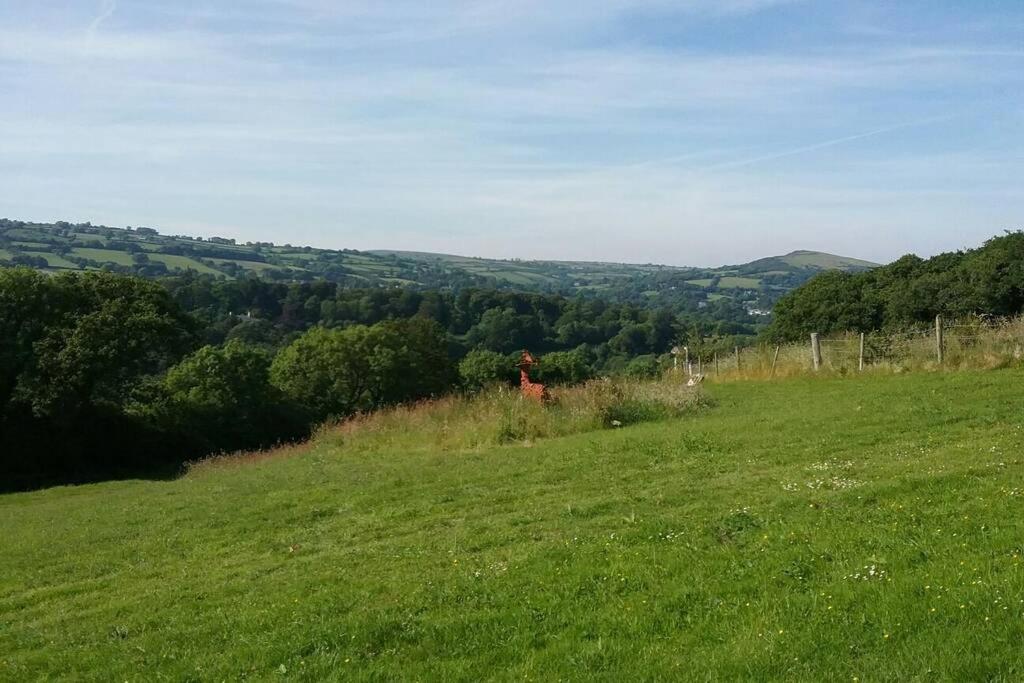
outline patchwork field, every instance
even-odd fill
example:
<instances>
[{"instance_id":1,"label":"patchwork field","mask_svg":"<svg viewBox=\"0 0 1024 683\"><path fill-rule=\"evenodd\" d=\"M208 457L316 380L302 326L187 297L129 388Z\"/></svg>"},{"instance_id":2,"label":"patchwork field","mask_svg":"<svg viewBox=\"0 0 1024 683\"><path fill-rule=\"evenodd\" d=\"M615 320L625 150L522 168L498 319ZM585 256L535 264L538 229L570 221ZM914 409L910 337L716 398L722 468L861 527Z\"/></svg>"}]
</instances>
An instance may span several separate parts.
<instances>
[{"instance_id":1,"label":"patchwork field","mask_svg":"<svg viewBox=\"0 0 1024 683\"><path fill-rule=\"evenodd\" d=\"M309 446L282 451L270 457L201 468L175 481L130 481L0 496L4 532L0 557L0 680L179 680L293 679L298 680L573 680L595 677L605 680L1018 680L1024 672L1024 467L1020 368L976 373L917 374L709 385L713 407L681 419L506 446L457 450L409 429L360 441L358 433L331 431Z\"/></svg>"}]
</instances>

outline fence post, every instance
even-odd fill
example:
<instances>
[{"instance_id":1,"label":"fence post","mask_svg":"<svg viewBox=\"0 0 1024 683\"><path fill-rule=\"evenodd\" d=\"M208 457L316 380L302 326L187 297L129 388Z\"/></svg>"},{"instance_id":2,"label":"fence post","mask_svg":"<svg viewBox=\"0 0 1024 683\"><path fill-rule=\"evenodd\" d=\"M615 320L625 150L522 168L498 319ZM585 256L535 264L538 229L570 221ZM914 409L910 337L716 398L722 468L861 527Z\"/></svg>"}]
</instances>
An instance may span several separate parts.
<instances>
[{"instance_id":1,"label":"fence post","mask_svg":"<svg viewBox=\"0 0 1024 683\"><path fill-rule=\"evenodd\" d=\"M781 347L781 345L777 345L774 354L771 366L770 374L770 378L774 377L774 374Z\"/></svg>"},{"instance_id":2,"label":"fence post","mask_svg":"<svg viewBox=\"0 0 1024 683\"><path fill-rule=\"evenodd\" d=\"M716 351L714 355L715 373L716 377L720 374L719 359L717 351Z\"/></svg>"},{"instance_id":3,"label":"fence post","mask_svg":"<svg viewBox=\"0 0 1024 683\"><path fill-rule=\"evenodd\" d=\"M736 364L737 371L739 371L741 366L740 363L740 354L739 347L735 345L734 349Z\"/></svg>"},{"instance_id":4,"label":"fence post","mask_svg":"<svg viewBox=\"0 0 1024 683\"><path fill-rule=\"evenodd\" d=\"M937 314L935 321L935 330L936 350L937 360L939 365L943 364L944 344L942 320L942 316Z\"/></svg>"},{"instance_id":5,"label":"fence post","mask_svg":"<svg viewBox=\"0 0 1024 683\"><path fill-rule=\"evenodd\" d=\"M699 375L703 375L702 356L698 354L698 370L697 374Z\"/></svg>"},{"instance_id":6,"label":"fence post","mask_svg":"<svg viewBox=\"0 0 1024 683\"><path fill-rule=\"evenodd\" d=\"M859 371L863 371L864 367L865 341L865 333L860 333L859 358Z\"/></svg>"},{"instance_id":7,"label":"fence post","mask_svg":"<svg viewBox=\"0 0 1024 683\"><path fill-rule=\"evenodd\" d=\"M688 377L692 376L692 369L689 354L689 350L688 346L684 347L685 353L685 362L686 372Z\"/></svg>"},{"instance_id":8,"label":"fence post","mask_svg":"<svg viewBox=\"0 0 1024 683\"><path fill-rule=\"evenodd\" d=\"M815 332L811 334L811 344L813 367L815 371L819 370L821 363L821 356L819 334Z\"/></svg>"}]
</instances>

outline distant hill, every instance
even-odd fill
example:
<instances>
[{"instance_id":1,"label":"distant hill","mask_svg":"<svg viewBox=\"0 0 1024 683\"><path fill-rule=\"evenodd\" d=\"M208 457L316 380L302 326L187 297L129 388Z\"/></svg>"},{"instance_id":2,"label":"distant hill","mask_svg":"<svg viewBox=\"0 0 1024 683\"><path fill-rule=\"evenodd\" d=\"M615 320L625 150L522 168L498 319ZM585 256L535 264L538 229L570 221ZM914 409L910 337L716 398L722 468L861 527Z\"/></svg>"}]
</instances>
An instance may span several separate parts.
<instances>
[{"instance_id":1,"label":"distant hill","mask_svg":"<svg viewBox=\"0 0 1024 683\"><path fill-rule=\"evenodd\" d=\"M855 272L874 268L880 265L868 261L816 251L797 250L782 256L766 257L741 266L733 266L732 268L747 270L753 269L761 271L782 270L788 270L792 268L811 268L819 270L841 270L851 272Z\"/></svg>"},{"instance_id":2,"label":"distant hill","mask_svg":"<svg viewBox=\"0 0 1024 683\"><path fill-rule=\"evenodd\" d=\"M164 235L149 227L119 228L61 221L49 224L0 219L0 265L26 265L50 272L73 270L106 269L156 277L192 272L218 278L257 277L280 281L308 281L322 278L351 287L401 287L455 290L472 287L600 296L615 301L629 301L688 310L731 304L759 314L770 309L775 300L822 270L860 271L877 266L867 261L813 251L795 251L785 255L768 257L744 264L714 268L681 267L651 264L486 259L446 254L391 250L336 250L262 242L236 243L235 239Z\"/></svg>"}]
</instances>

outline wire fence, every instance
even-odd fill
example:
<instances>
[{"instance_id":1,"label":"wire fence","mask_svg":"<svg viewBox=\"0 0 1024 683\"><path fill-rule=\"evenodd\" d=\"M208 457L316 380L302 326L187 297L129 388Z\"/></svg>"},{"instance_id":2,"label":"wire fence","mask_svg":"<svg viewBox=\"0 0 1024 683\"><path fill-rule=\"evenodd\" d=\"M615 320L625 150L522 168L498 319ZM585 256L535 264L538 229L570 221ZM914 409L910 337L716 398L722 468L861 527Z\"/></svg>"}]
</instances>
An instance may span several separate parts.
<instances>
[{"instance_id":1,"label":"wire fence","mask_svg":"<svg viewBox=\"0 0 1024 683\"><path fill-rule=\"evenodd\" d=\"M688 375L700 375L710 379L770 378L812 373L844 374L877 371L899 371L946 368L992 368L1004 366L1024 358L1024 317L1001 320L980 318L946 323L938 318L934 326L894 332L847 333L826 338L816 335L804 342L777 345L763 344L757 346L724 350L690 351L690 359L679 368Z\"/></svg>"}]
</instances>

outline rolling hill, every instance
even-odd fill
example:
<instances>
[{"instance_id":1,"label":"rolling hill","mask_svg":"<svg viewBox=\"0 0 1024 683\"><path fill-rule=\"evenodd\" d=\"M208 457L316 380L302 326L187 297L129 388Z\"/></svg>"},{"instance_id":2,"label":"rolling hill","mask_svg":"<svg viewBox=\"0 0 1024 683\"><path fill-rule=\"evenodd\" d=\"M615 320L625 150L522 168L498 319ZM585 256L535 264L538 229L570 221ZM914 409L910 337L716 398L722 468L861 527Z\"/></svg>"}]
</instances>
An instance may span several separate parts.
<instances>
[{"instance_id":1,"label":"rolling hill","mask_svg":"<svg viewBox=\"0 0 1024 683\"><path fill-rule=\"evenodd\" d=\"M507 289L576 295L599 295L603 298L694 310L726 299L748 310L767 310L779 297L824 269L863 270L877 265L862 260L818 252L800 251L761 259L745 264L712 268L593 262L504 260L398 250L337 250L259 242L236 243L233 239L161 234L152 228L118 228L60 221L49 224L0 219L0 265L28 265L48 272L105 269L156 277L192 272L219 278L258 277L281 281L306 281L323 278L352 287L402 287L458 290L467 287Z\"/></svg>"}]
</instances>

